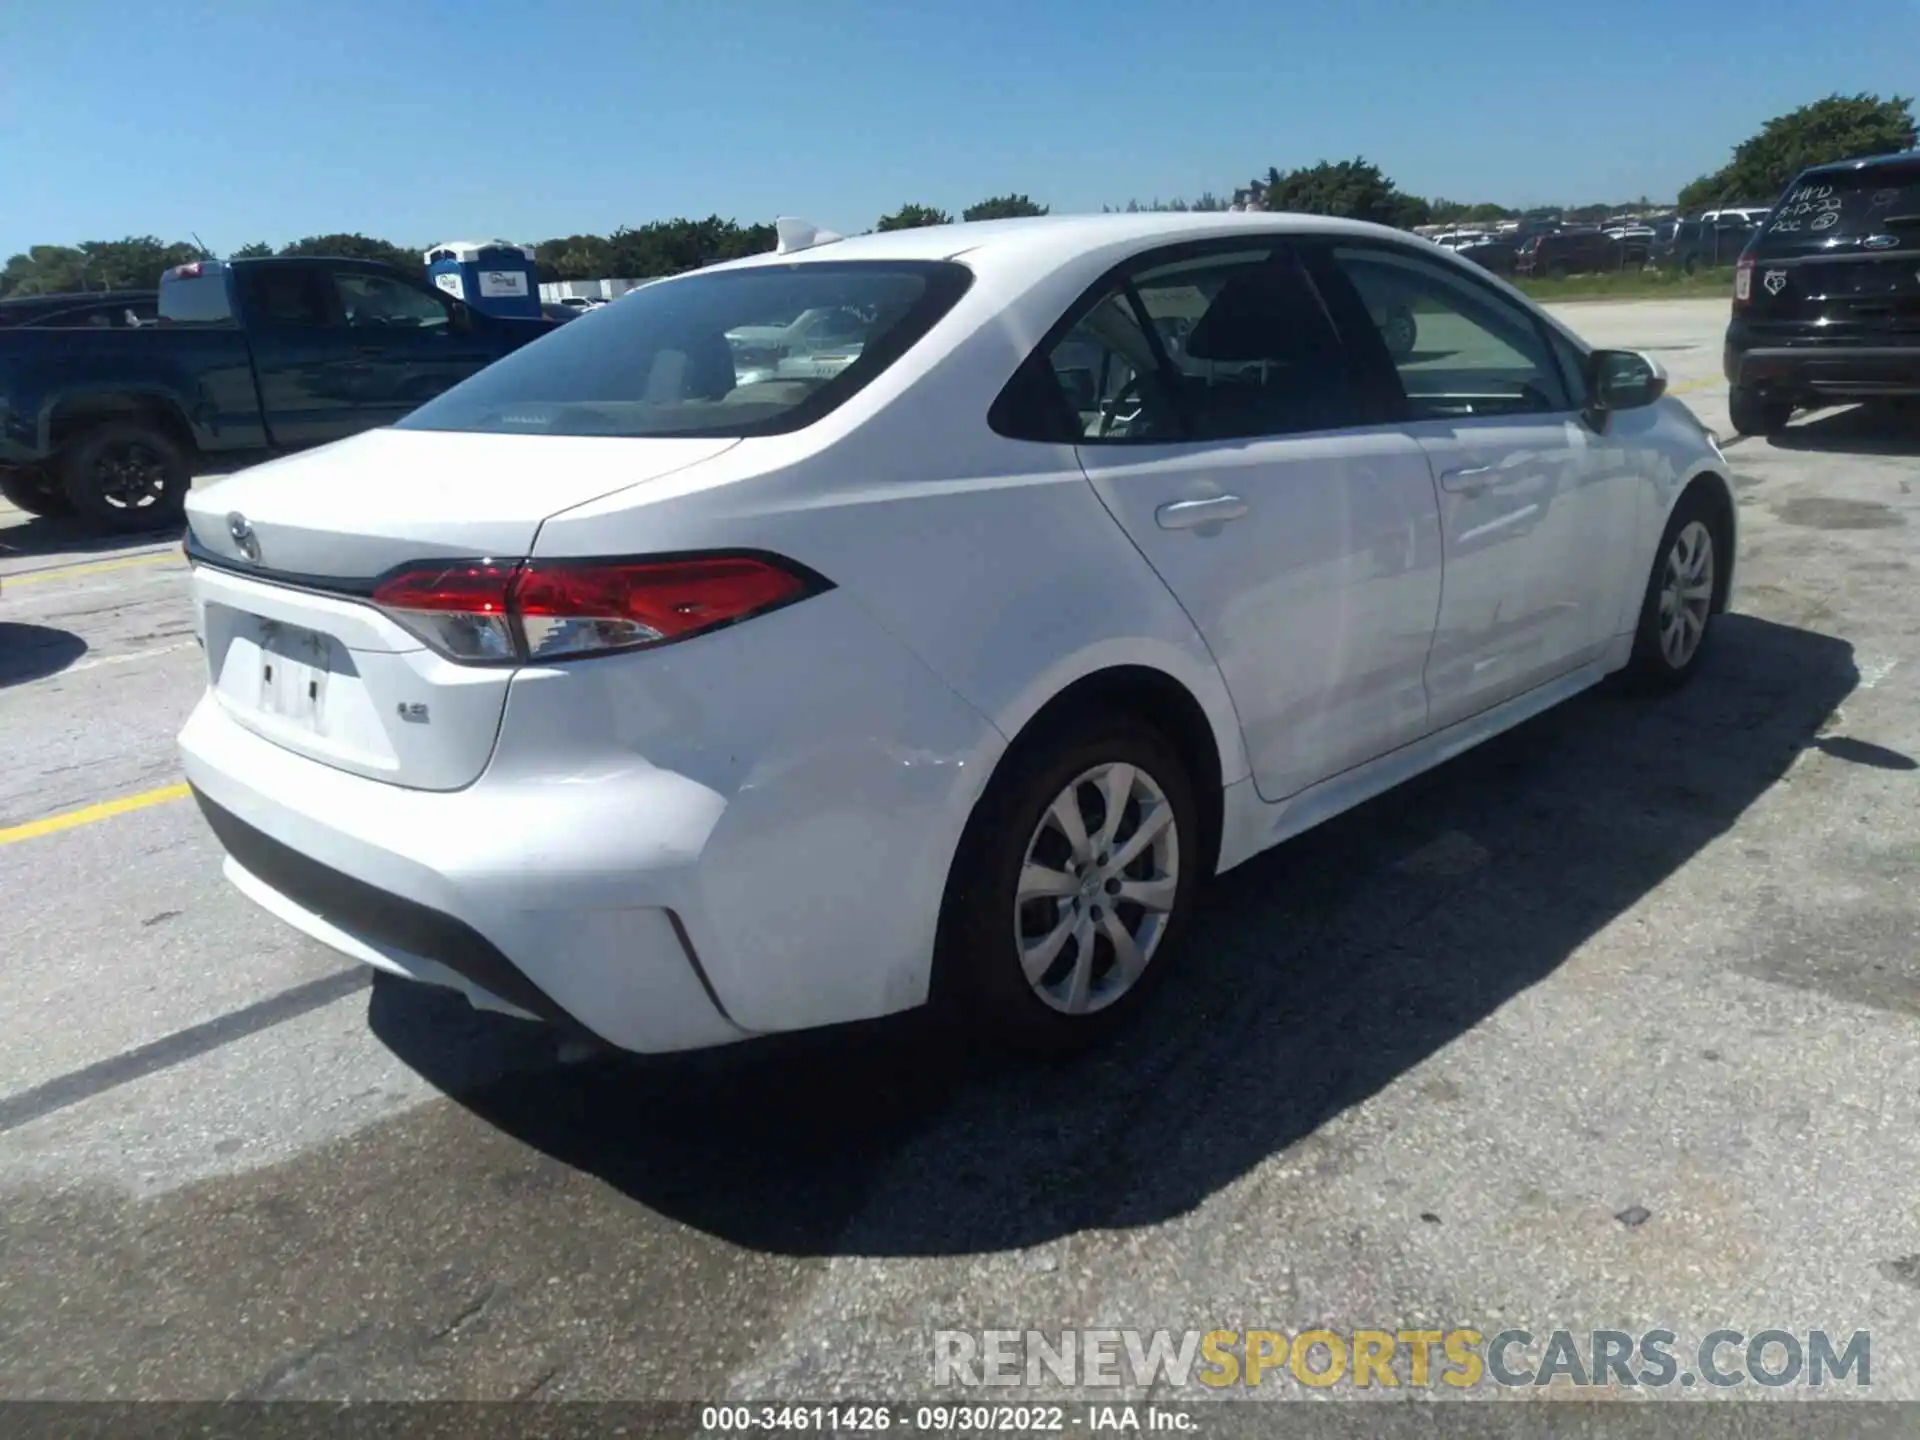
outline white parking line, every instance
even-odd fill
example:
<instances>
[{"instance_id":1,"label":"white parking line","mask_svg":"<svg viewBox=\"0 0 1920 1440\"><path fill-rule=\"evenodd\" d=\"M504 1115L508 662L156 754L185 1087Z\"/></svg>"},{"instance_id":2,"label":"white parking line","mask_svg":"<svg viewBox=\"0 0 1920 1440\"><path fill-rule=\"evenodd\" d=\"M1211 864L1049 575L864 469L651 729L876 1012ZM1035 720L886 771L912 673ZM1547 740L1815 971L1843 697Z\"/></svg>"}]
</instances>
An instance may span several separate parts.
<instances>
[{"instance_id":1,"label":"white parking line","mask_svg":"<svg viewBox=\"0 0 1920 1440\"><path fill-rule=\"evenodd\" d=\"M184 640L143 650L105 656L81 661L46 678L51 679L95 668L135 662L196 647L198 643L194 638Z\"/></svg>"}]
</instances>

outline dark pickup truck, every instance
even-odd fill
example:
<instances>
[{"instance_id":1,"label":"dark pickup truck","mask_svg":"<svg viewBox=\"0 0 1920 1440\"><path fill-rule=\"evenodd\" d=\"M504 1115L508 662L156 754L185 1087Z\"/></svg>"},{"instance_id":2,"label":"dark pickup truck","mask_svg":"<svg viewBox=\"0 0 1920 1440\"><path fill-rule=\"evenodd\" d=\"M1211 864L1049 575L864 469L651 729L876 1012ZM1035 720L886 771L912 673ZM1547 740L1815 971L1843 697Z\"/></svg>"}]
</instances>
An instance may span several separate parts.
<instances>
[{"instance_id":1,"label":"dark pickup truck","mask_svg":"<svg viewBox=\"0 0 1920 1440\"><path fill-rule=\"evenodd\" d=\"M376 261L302 257L199 262L170 269L160 281L157 322L130 329L0 328L0 495L31 514L77 512L109 530L144 530L177 522L193 473L324 443L391 423L506 353L557 328L554 319L498 319Z\"/></svg>"}]
</instances>

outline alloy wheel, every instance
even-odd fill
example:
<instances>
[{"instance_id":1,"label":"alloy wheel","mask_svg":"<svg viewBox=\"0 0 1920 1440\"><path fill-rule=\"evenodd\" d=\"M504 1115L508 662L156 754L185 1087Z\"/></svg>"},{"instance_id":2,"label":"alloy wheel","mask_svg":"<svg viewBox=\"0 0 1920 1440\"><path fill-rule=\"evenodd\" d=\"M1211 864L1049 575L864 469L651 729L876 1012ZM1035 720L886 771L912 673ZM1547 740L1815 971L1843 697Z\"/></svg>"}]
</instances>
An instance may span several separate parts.
<instances>
[{"instance_id":1,"label":"alloy wheel","mask_svg":"<svg viewBox=\"0 0 1920 1440\"><path fill-rule=\"evenodd\" d=\"M1689 664L1703 639L1712 601L1714 581L1713 539L1707 525L1695 519L1681 529L1667 555L1660 589L1658 623L1661 652L1668 665L1677 671Z\"/></svg>"},{"instance_id":2,"label":"alloy wheel","mask_svg":"<svg viewBox=\"0 0 1920 1440\"><path fill-rule=\"evenodd\" d=\"M1114 1003L1136 985L1163 939L1179 892L1180 837L1173 807L1155 778L1133 764L1114 762L1093 767L1075 778L1047 807L1027 844L1017 888L1014 929L1022 969L1033 992L1052 1009L1071 1015L1089 1014Z\"/></svg>"},{"instance_id":3,"label":"alloy wheel","mask_svg":"<svg viewBox=\"0 0 1920 1440\"><path fill-rule=\"evenodd\" d=\"M162 501L168 480L166 465L162 457L150 447L137 441L130 441L104 450L95 461L95 473L100 497L113 508L134 510L152 507Z\"/></svg>"}]
</instances>

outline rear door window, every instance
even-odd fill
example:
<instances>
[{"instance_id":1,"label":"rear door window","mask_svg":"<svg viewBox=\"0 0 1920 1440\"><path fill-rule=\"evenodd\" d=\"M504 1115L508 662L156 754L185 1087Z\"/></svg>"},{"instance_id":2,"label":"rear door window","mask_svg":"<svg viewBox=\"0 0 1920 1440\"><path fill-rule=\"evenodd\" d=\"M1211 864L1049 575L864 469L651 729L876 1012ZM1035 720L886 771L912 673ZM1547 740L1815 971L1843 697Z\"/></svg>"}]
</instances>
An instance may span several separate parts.
<instances>
[{"instance_id":1,"label":"rear door window","mask_svg":"<svg viewBox=\"0 0 1920 1440\"><path fill-rule=\"evenodd\" d=\"M245 274L249 314L256 323L281 329L318 329L335 327L339 312L318 271L306 266L275 266L260 266Z\"/></svg>"},{"instance_id":2,"label":"rear door window","mask_svg":"<svg viewBox=\"0 0 1920 1440\"><path fill-rule=\"evenodd\" d=\"M1308 277L1286 247L1256 243L1231 249L1148 254L1111 283L1079 320L1049 346L1046 365L1079 442L1160 443L1178 439L1221 440L1275 437L1337 429L1364 422L1367 417L1341 341Z\"/></svg>"},{"instance_id":3,"label":"rear door window","mask_svg":"<svg viewBox=\"0 0 1920 1440\"><path fill-rule=\"evenodd\" d=\"M1869 167L1855 171L1822 172L1802 177L1791 185L1763 226L1756 253L1771 256L1826 252L1839 247L1873 249L1920 248L1920 163Z\"/></svg>"}]
</instances>

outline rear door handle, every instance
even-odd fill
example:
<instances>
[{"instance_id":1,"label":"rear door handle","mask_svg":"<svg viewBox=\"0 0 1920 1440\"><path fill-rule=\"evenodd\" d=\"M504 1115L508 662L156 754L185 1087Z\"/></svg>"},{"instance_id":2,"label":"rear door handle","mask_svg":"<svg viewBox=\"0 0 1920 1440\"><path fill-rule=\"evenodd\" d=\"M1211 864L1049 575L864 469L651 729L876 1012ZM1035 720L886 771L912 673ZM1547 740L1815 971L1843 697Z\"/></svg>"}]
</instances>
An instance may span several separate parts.
<instances>
[{"instance_id":1,"label":"rear door handle","mask_svg":"<svg viewBox=\"0 0 1920 1440\"><path fill-rule=\"evenodd\" d=\"M1171 530L1186 529L1238 519L1247 514L1250 507L1240 496L1228 494L1214 497L1163 504L1155 512L1157 522L1161 528Z\"/></svg>"},{"instance_id":2,"label":"rear door handle","mask_svg":"<svg viewBox=\"0 0 1920 1440\"><path fill-rule=\"evenodd\" d=\"M1441 488L1447 492L1472 495L1483 492L1492 482L1496 467L1488 465L1458 468L1444 472L1441 477Z\"/></svg>"}]
</instances>

